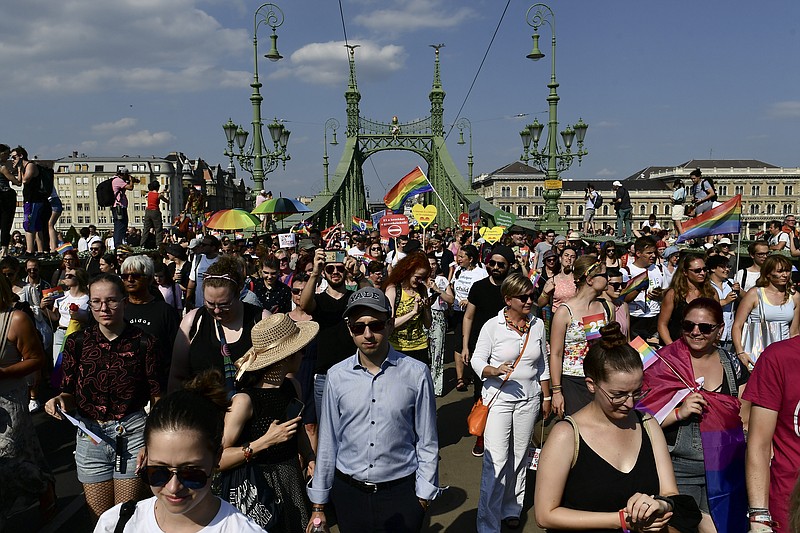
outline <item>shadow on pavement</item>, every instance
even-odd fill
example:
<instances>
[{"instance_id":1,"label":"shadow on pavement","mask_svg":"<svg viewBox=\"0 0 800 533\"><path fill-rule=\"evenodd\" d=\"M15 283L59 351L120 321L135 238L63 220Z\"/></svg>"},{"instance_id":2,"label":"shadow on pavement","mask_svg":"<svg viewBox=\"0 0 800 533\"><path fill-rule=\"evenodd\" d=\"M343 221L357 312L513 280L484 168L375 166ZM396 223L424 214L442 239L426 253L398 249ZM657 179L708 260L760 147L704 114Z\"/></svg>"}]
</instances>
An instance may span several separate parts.
<instances>
[{"instance_id":1,"label":"shadow on pavement","mask_svg":"<svg viewBox=\"0 0 800 533\"><path fill-rule=\"evenodd\" d=\"M439 445L440 449L458 443L463 437L470 437L467 428L466 418L474 402L471 394L467 393L453 392L453 394L460 394L464 397L440 406L437 410L437 426L439 437Z\"/></svg>"}]
</instances>

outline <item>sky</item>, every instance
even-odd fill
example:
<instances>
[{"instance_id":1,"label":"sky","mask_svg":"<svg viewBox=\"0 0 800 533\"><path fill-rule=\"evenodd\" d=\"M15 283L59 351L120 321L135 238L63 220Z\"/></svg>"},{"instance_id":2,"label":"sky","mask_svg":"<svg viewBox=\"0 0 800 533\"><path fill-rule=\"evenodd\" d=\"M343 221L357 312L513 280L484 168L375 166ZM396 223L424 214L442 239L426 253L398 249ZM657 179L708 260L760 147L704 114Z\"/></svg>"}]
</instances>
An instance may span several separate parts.
<instances>
[{"instance_id":1,"label":"sky","mask_svg":"<svg viewBox=\"0 0 800 533\"><path fill-rule=\"evenodd\" d=\"M552 0L549 5L555 13L559 130L581 118L589 125L585 147L590 153L562 175L566 179L620 180L650 165L677 165L691 159L757 159L780 166L797 167L800 118L800 1L780 0L747 3L737 0L649 2L622 0ZM227 168L223 125L229 118L250 128L254 12L261 3L247 0L63 0L24 0L0 17L0 62L3 116L0 143L25 146L31 155L52 160L70 155L73 150L92 156L165 156L174 150ZM504 16L505 0L341 0L344 28L338 0L281 0L285 21L278 31L278 47L284 59L273 63L263 58L269 47L270 27L259 27L259 63L265 124L276 116L291 130L289 163L269 175L264 187L284 196L314 195L322 189L323 123L332 116L340 121L339 146L328 146L331 176L341 156L346 118L344 96L348 73L344 40L357 45L356 64L363 117L388 123L395 114L402 123L429 116L434 52L428 45L442 42L441 65L446 125L463 116L471 120L475 175L491 172L520 158L520 129L535 118L546 124L551 27L540 28L543 61L526 60L533 41L524 15L533 2L511 0ZM363 167L371 201L379 200L402 176L425 161L411 152L395 151L373 155ZM457 128L447 137L448 150L466 178L468 145L459 146Z\"/></svg>"}]
</instances>

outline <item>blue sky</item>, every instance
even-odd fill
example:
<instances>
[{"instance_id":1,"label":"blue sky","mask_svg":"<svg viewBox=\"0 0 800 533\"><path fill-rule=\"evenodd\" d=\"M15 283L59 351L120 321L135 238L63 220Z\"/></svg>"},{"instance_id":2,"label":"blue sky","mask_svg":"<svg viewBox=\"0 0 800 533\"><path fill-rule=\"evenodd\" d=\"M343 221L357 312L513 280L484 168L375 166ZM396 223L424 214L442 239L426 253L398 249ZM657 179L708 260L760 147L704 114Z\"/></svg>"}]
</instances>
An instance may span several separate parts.
<instances>
[{"instance_id":1,"label":"blue sky","mask_svg":"<svg viewBox=\"0 0 800 533\"><path fill-rule=\"evenodd\" d=\"M549 3L556 14L560 128L581 118L589 125L586 142L589 155L563 175L569 179L621 179L648 165L674 165L693 158L752 158L796 168L800 101L800 1L743 2L734 0L656 2L560 0ZM75 150L91 155L165 155L174 149L227 167L222 125L229 118L249 125L253 60L252 37L253 13L260 3L240 0L116 0L112 2L25 0L0 19L0 67L3 73L4 118L0 143L21 144L41 158L60 158ZM403 122L428 115L433 59L432 43L445 43L441 56L446 122L453 123L506 3L502 0L342 0L349 43L361 45L356 54L362 116L388 122L394 114ZM337 0L284 0L285 23L278 31L282 61L273 64L262 58L268 47L269 27L258 30L264 118L282 118L292 132L288 167L270 174L266 187L285 196L312 195L322 188L323 123L331 116L345 124L346 55ZM460 115L472 120L475 173L489 172L517 159L522 151L518 131L535 117L547 122L550 29L542 28L541 46L548 58L535 63L527 59L532 31L523 18L531 2L512 0L475 86ZM373 201L422 160L409 152L390 152L373 156L365 165L365 177ZM466 177L466 147L457 145L457 130L448 138L448 149ZM342 143L328 148L332 173L341 155Z\"/></svg>"}]
</instances>

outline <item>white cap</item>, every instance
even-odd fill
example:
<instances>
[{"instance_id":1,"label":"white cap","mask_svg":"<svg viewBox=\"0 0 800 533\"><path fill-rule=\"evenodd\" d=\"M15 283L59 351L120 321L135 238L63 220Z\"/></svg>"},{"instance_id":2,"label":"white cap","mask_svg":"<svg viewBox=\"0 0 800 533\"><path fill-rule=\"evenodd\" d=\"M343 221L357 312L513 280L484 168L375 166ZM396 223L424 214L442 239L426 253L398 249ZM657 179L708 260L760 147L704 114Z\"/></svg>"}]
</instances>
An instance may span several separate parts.
<instances>
[{"instance_id":1,"label":"white cap","mask_svg":"<svg viewBox=\"0 0 800 533\"><path fill-rule=\"evenodd\" d=\"M613 186L618 187L622 187L622 183L619 180L615 180L612 184Z\"/></svg>"},{"instance_id":2,"label":"white cap","mask_svg":"<svg viewBox=\"0 0 800 533\"><path fill-rule=\"evenodd\" d=\"M722 237L718 242L718 244L723 245L730 245L732 244L731 240L727 237Z\"/></svg>"}]
</instances>

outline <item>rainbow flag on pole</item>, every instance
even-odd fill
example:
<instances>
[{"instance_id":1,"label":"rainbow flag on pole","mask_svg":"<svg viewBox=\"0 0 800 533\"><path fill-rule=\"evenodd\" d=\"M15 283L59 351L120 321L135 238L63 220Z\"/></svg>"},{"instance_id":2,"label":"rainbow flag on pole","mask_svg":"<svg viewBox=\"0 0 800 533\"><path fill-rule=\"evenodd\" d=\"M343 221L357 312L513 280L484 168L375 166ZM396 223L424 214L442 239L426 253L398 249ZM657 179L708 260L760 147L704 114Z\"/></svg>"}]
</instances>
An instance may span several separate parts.
<instances>
[{"instance_id":1,"label":"rainbow flag on pole","mask_svg":"<svg viewBox=\"0 0 800 533\"><path fill-rule=\"evenodd\" d=\"M361 218L352 215L352 229L355 231L364 231L373 229L373 224L372 220L361 219Z\"/></svg>"},{"instance_id":2,"label":"rainbow flag on pole","mask_svg":"<svg viewBox=\"0 0 800 533\"><path fill-rule=\"evenodd\" d=\"M718 206L692 219L683 224L683 233L677 238L677 244L692 239L714 235L727 234L739 234L741 230L741 195L738 195Z\"/></svg>"},{"instance_id":3,"label":"rainbow flag on pole","mask_svg":"<svg viewBox=\"0 0 800 533\"><path fill-rule=\"evenodd\" d=\"M415 195L428 192L432 192L433 188L422 170L418 166L404 177L388 192L384 198L385 205L392 211L398 211L402 209L403 205L408 198Z\"/></svg>"},{"instance_id":4,"label":"rainbow flag on pole","mask_svg":"<svg viewBox=\"0 0 800 533\"><path fill-rule=\"evenodd\" d=\"M71 243L67 242L66 242L56 248L57 252L62 255L68 251L70 251L74 249Z\"/></svg>"}]
</instances>

